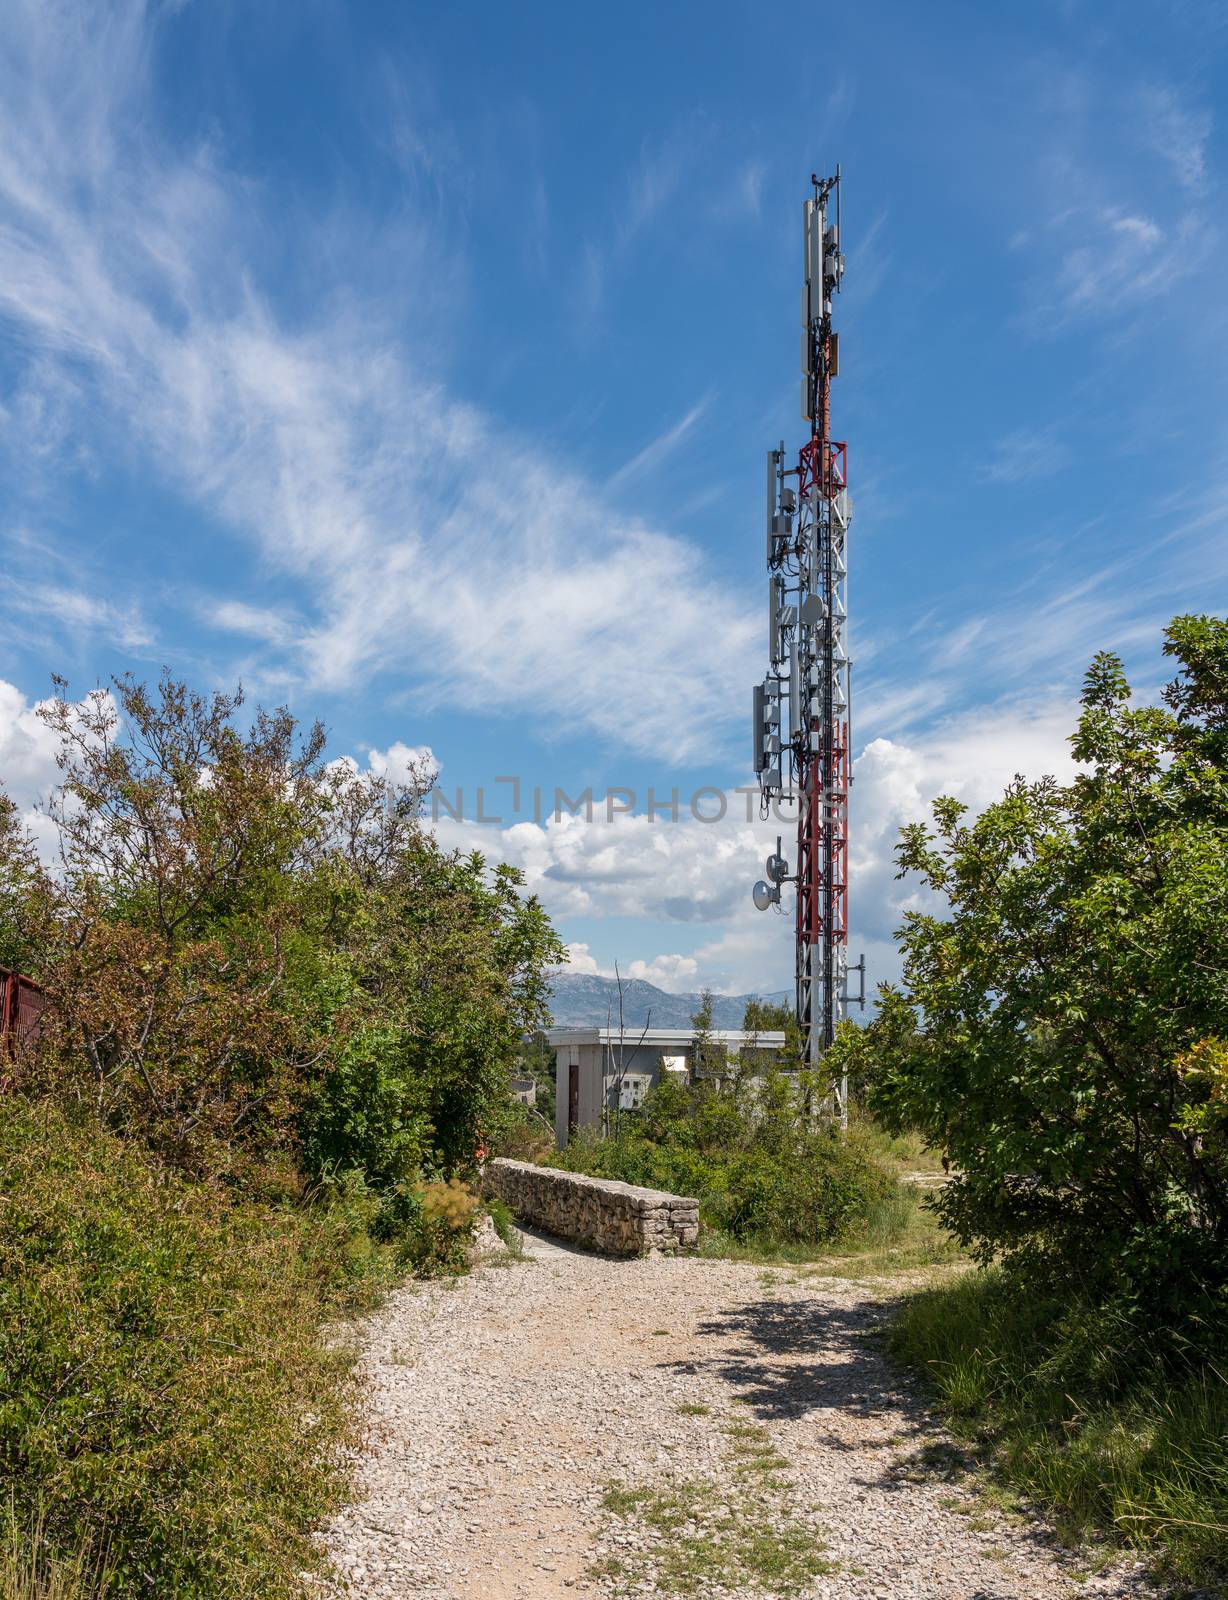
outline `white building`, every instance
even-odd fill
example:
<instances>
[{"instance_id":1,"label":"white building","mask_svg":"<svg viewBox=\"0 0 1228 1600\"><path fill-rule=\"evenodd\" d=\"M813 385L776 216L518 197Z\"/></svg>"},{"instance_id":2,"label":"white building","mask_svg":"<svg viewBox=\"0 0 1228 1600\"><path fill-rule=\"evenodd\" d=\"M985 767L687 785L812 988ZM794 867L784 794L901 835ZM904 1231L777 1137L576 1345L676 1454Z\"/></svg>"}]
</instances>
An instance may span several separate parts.
<instances>
[{"instance_id":1,"label":"white building","mask_svg":"<svg viewBox=\"0 0 1228 1600\"><path fill-rule=\"evenodd\" d=\"M626 1028L585 1027L548 1029L547 1038L555 1053L556 1093L555 1135L557 1148L563 1148L577 1127L602 1127L603 1113L620 1105L624 1109L635 1109L662 1072L675 1072L689 1080L695 1041L694 1030ZM784 1046L783 1031L712 1030L709 1036L713 1044L722 1045L730 1055L745 1055L747 1051L780 1052Z\"/></svg>"}]
</instances>

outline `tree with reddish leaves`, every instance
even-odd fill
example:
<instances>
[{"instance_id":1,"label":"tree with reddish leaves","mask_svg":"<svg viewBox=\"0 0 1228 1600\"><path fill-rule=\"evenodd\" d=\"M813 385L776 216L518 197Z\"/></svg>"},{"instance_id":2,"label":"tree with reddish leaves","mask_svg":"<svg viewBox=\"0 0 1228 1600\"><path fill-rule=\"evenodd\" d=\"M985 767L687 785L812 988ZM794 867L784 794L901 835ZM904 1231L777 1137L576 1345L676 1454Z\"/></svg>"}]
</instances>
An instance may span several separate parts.
<instances>
[{"instance_id":1,"label":"tree with reddish leaves","mask_svg":"<svg viewBox=\"0 0 1228 1600\"><path fill-rule=\"evenodd\" d=\"M55 1021L39 1070L189 1171L266 1181L273 1167L317 1177L344 1168L389 1191L421 1171L455 1171L472 1162L479 1128L495 1132L506 1113L508 1068L521 1035L545 1015L545 970L560 952L537 902L522 896L516 873L442 851L419 819L431 773L413 771L404 783L326 757L322 727L302 728L285 709L241 719L243 694L203 696L166 675L153 691L127 676L73 704L62 682L40 713L59 740L60 783L47 808L59 840L59 863L43 869L10 808L0 815L0 937L28 957L53 997Z\"/></svg>"}]
</instances>

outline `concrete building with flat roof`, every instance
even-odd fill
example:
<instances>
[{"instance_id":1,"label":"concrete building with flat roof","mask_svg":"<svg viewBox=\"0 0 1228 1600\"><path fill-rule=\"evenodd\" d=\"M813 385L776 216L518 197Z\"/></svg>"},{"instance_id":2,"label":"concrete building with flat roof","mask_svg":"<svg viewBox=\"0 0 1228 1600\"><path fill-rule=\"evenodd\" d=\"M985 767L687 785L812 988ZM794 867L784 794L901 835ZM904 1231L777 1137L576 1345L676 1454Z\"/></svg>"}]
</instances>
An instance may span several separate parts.
<instances>
[{"instance_id":1,"label":"concrete building with flat roof","mask_svg":"<svg viewBox=\"0 0 1228 1600\"><path fill-rule=\"evenodd\" d=\"M635 1109L663 1072L674 1072L689 1082L692 1075L695 1040L694 1030L625 1028L622 1033L615 1027L558 1027L547 1030L547 1040L555 1052L556 1096L555 1136L558 1149L565 1147L572 1133L582 1127L601 1128L605 1114L617 1108ZM743 1030L712 1029L709 1036L713 1044L722 1045L730 1055L745 1055L747 1051L778 1053L785 1047L783 1031L748 1032Z\"/></svg>"}]
</instances>

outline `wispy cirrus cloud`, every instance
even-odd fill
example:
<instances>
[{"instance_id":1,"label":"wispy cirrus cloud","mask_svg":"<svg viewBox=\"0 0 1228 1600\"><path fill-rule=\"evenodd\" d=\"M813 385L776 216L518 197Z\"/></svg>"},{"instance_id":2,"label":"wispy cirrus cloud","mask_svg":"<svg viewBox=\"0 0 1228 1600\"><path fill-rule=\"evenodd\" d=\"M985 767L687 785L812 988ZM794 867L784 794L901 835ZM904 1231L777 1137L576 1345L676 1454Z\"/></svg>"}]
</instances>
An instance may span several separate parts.
<instances>
[{"instance_id":1,"label":"wispy cirrus cloud","mask_svg":"<svg viewBox=\"0 0 1228 1600\"><path fill-rule=\"evenodd\" d=\"M714 220L726 223L757 221L762 213L763 190L768 170L766 164L761 160L750 158L737 165L727 177L716 185L716 191L710 202L709 212Z\"/></svg>"},{"instance_id":2,"label":"wispy cirrus cloud","mask_svg":"<svg viewBox=\"0 0 1228 1600\"><path fill-rule=\"evenodd\" d=\"M11 27L0 75L0 313L32 359L19 379L28 388L70 372L80 397L74 420L248 541L263 563L293 581L305 618L293 633L233 592L216 597L216 624L256 636L304 685L344 689L395 673L429 699L484 711L531 710L543 729L585 729L622 745L695 756L723 735L729 700L750 677L753 624L740 598L709 577L697 547L610 507L602 489L451 394L386 333L386 306L336 290L327 320L289 330L243 260L252 185L205 147L176 150L151 138L146 76L150 47L149 14L130 2L95 42L88 7L76 32L31 3ZM683 151L644 165L631 190L626 225L633 233L660 210L677 179Z\"/></svg>"},{"instance_id":3,"label":"wispy cirrus cloud","mask_svg":"<svg viewBox=\"0 0 1228 1600\"><path fill-rule=\"evenodd\" d=\"M638 161L628 175L626 197L618 217L615 231L619 244L625 248L648 226L658 218L678 192L704 138L702 130L698 125L688 124L677 128L664 140L657 143L643 142Z\"/></svg>"},{"instance_id":4,"label":"wispy cirrus cloud","mask_svg":"<svg viewBox=\"0 0 1228 1600\"><path fill-rule=\"evenodd\" d=\"M664 139L642 142L637 160L626 175L623 186L612 201L610 218L599 239L588 239L581 254L576 301L582 334L587 335L601 314L611 280L627 263L639 241L667 212L711 136L703 120L693 118L675 126Z\"/></svg>"},{"instance_id":5,"label":"wispy cirrus cloud","mask_svg":"<svg viewBox=\"0 0 1228 1600\"><path fill-rule=\"evenodd\" d=\"M1014 484L1051 476L1069 465L1071 458L1070 448L1053 427L1038 426L1013 430L999 439L994 446L992 458L982 469L982 476L988 481L1000 484Z\"/></svg>"},{"instance_id":6,"label":"wispy cirrus cloud","mask_svg":"<svg viewBox=\"0 0 1228 1600\"><path fill-rule=\"evenodd\" d=\"M1138 97L1142 129L1146 144L1170 166L1179 184L1188 191L1201 192L1206 184L1206 149L1213 127L1213 118L1208 108L1191 105L1171 86L1153 86L1143 90Z\"/></svg>"},{"instance_id":7,"label":"wispy cirrus cloud","mask_svg":"<svg viewBox=\"0 0 1228 1600\"><path fill-rule=\"evenodd\" d=\"M684 443L707 412L711 403L711 396L705 396L688 410L681 418L639 451L606 481L607 491L618 490L654 472Z\"/></svg>"},{"instance_id":8,"label":"wispy cirrus cloud","mask_svg":"<svg viewBox=\"0 0 1228 1600\"><path fill-rule=\"evenodd\" d=\"M1047 129L1034 172L1049 191L1037 199L1037 222L1014 235L1013 246L1036 260L1028 279L1027 323L1033 332L1049 337L1084 319L1121 319L1156 304L1207 269L1215 254L1221 228L1208 202L1206 151L1214 123L1209 108L1171 85L1106 83L1073 69L1055 74L1041 98ZM1130 152L1130 160L1117 159L1117 152Z\"/></svg>"},{"instance_id":9,"label":"wispy cirrus cloud","mask_svg":"<svg viewBox=\"0 0 1228 1600\"><path fill-rule=\"evenodd\" d=\"M241 600L226 599L206 601L201 609L203 618L210 626L223 631L240 634L270 645L279 646L290 644L302 629L301 619L271 607L253 605Z\"/></svg>"}]
</instances>

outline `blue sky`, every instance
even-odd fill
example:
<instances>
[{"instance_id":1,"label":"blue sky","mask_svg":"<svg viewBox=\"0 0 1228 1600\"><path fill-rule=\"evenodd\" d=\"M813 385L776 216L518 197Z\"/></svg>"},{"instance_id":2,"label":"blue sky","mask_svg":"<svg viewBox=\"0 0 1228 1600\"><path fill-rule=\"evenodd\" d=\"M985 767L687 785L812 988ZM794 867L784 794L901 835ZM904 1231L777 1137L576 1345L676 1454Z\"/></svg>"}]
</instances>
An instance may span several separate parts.
<instances>
[{"instance_id":1,"label":"blue sky","mask_svg":"<svg viewBox=\"0 0 1228 1600\"><path fill-rule=\"evenodd\" d=\"M684 800L698 785L745 785L749 684L763 669L762 454L779 438L796 447L800 209L810 171L843 163L846 271L835 429L850 440L855 731L853 942L888 976L891 930L910 894L890 873L893 832L941 789L983 804L1015 770L1063 770L1072 699L1093 650L1117 647L1145 688L1160 680L1159 629L1178 609L1222 609L1228 568L1223 134L1228 18L1222 3L632 6L188 3L83 5L12 0L0 44L0 533L10 586L0 626L0 774L24 806L50 781L49 752L31 708L61 671L79 693L123 669L232 685L326 721L335 751L391 767L429 746L448 794L484 785L496 825L441 823L442 835L518 862L555 915L581 970L630 969L674 987L784 987L791 973L788 921L751 911L747 889L776 830L747 824L741 800L721 825L690 819ZM598 795L598 817L535 823L532 786ZM648 785L684 796L678 825L642 815ZM635 790L641 814L604 822L599 801L611 784ZM498 776L523 779L519 816Z\"/></svg>"}]
</instances>

